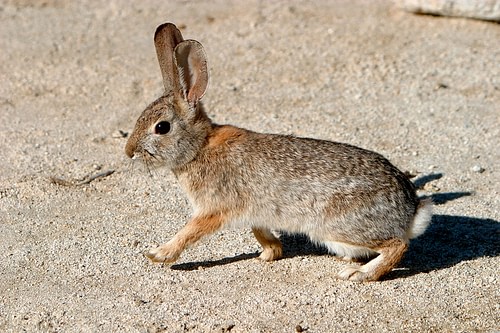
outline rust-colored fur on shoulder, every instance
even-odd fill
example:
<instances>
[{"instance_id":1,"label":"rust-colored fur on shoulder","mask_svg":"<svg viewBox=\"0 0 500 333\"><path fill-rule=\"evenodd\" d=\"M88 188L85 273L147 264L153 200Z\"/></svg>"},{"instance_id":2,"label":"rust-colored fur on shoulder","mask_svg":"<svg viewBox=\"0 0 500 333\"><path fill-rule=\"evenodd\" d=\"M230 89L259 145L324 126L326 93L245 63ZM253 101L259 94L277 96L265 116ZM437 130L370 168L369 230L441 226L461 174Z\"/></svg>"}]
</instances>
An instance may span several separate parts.
<instances>
[{"instance_id":1,"label":"rust-colored fur on shoulder","mask_svg":"<svg viewBox=\"0 0 500 333\"><path fill-rule=\"evenodd\" d=\"M219 146L230 145L234 143L243 142L245 139L246 131L236 127L232 126L225 125L223 126L216 126L214 130L213 130L208 137L208 149L217 149Z\"/></svg>"}]
</instances>

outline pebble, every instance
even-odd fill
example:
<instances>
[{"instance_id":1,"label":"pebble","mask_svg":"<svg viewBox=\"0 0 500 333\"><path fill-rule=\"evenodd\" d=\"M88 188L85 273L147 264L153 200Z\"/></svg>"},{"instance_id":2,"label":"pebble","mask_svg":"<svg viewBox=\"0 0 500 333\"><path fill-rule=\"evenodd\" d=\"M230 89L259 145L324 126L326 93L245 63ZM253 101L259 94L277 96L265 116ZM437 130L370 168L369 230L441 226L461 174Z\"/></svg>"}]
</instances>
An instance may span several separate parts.
<instances>
[{"instance_id":1,"label":"pebble","mask_svg":"<svg viewBox=\"0 0 500 333\"><path fill-rule=\"evenodd\" d=\"M486 170L479 165L475 165L470 169L474 172L478 173L482 173Z\"/></svg>"},{"instance_id":2,"label":"pebble","mask_svg":"<svg viewBox=\"0 0 500 333\"><path fill-rule=\"evenodd\" d=\"M128 136L128 132L123 131L121 130L117 130L115 131L111 134L112 138L126 138Z\"/></svg>"},{"instance_id":3,"label":"pebble","mask_svg":"<svg viewBox=\"0 0 500 333\"><path fill-rule=\"evenodd\" d=\"M228 322L224 325L222 327L222 332L229 332L235 327L235 323L231 321Z\"/></svg>"}]
</instances>

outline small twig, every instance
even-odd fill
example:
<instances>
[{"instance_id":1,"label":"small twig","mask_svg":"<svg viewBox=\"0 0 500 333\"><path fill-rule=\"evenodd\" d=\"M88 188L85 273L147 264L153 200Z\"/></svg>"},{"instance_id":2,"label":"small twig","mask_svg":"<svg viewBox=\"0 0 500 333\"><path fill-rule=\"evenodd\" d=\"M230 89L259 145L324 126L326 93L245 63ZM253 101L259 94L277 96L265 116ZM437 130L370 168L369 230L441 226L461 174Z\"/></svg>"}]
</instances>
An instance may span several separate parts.
<instances>
[{"instance_id":1,"label":"small twig","mask_svg":"<svg viewBox=\"0 0 500 333\"><path fill-rule=\"evenodd\" d=\"M50 181L55 184L63 186L79 186L87 184L99 178L107 177L115 172L115 170L111 169L113 170L109 170L93 175L82 181L78 181L76 180L70 181L66 180L56 177L50 177Z\"/></svg>"},{"instance_id":2,"label":"small twig","mask_svg":"<svg viewBox=\"0 0 500 333\"><path fill-rule=\"evenodd\" d=\"M102 172L95 175L91 176L87 179L83 181L81 181L75 184L76 186L80 186L86 184L88 184L96 179L109 176L115 172L115 170L109 170Z\"/></svg>"}]
</instances>

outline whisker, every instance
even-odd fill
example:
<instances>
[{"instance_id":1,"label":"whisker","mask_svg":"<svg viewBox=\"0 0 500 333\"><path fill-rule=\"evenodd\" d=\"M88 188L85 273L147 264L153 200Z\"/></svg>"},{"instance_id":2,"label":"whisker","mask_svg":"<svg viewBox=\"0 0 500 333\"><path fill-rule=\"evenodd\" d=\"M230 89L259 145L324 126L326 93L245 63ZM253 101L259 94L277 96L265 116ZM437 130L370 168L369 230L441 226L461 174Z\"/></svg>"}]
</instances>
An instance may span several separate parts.
<instances>
[{"instance_id":1,"label":"whisker","mask_svg":"<svg viewBox=\"0 0 500 333\"><path fill-rule=\"evenodd\" d=\"M132 174L134 173L136 168L137 160L131 159L127 162L126 167L126 171L128 174Z\"/></svg>"},{"instance_id":2,"label":"whisker","mask_svg":"<svg viewBox=\"0 0 500 333\"><path fill-rule=\"evenodd\" d=\"M129 173L136 171L136 167L138 163L142 165L143 170L142 171L147 173L151 178L156 178L161 177L157 169L164 164L162 157L158 155L153 154L149 151L145 150L136 155L138 157L135 159L133 159L128 162L128 169L127 167Z\"/></svg>"},{"instance_id":3,"label":"whisker","mask_svg":"<svg viewBox=\"0 0 500 333\"><path fill-rule=\"evenodd\" d=\"M159 174L156 172L157 166L161 164L161 159L160 159L156 156L148 152L148 154L143 155L143 159L149 175L153 178L155 177L159 177Z\"/></svg>"},{"instance_id":4,"label":"whisker","mask_svg":"<svg viewBox=\"0 0 500 333\"><path fill-rule=\"evenodd\" d=\"M151 161L147 158L144 156L143 158L144 166L146 171L150 177L154 177L153 176L151 168L152 164L151 166Z\"/></svg>"}]
</instances>

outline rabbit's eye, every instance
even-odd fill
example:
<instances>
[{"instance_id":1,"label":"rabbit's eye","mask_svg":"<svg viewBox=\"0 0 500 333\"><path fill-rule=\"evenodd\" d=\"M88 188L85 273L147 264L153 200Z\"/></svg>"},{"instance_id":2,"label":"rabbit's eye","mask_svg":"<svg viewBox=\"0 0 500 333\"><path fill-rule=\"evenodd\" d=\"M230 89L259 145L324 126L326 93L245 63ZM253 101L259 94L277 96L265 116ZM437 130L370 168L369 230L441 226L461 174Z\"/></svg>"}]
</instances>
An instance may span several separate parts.
<instances>
[{"instance_id":1,"label":"rabbit's eye","mask_svg":"<svg viewBox=\"0 0 500 333\"><path fill-rule=\"evenodd\" d=\"M157 124L156 125L154 131L155 134L162 135L167 134L170 130L170 123L166 121L162 121Z\"/></svg>"}]
</instances>

